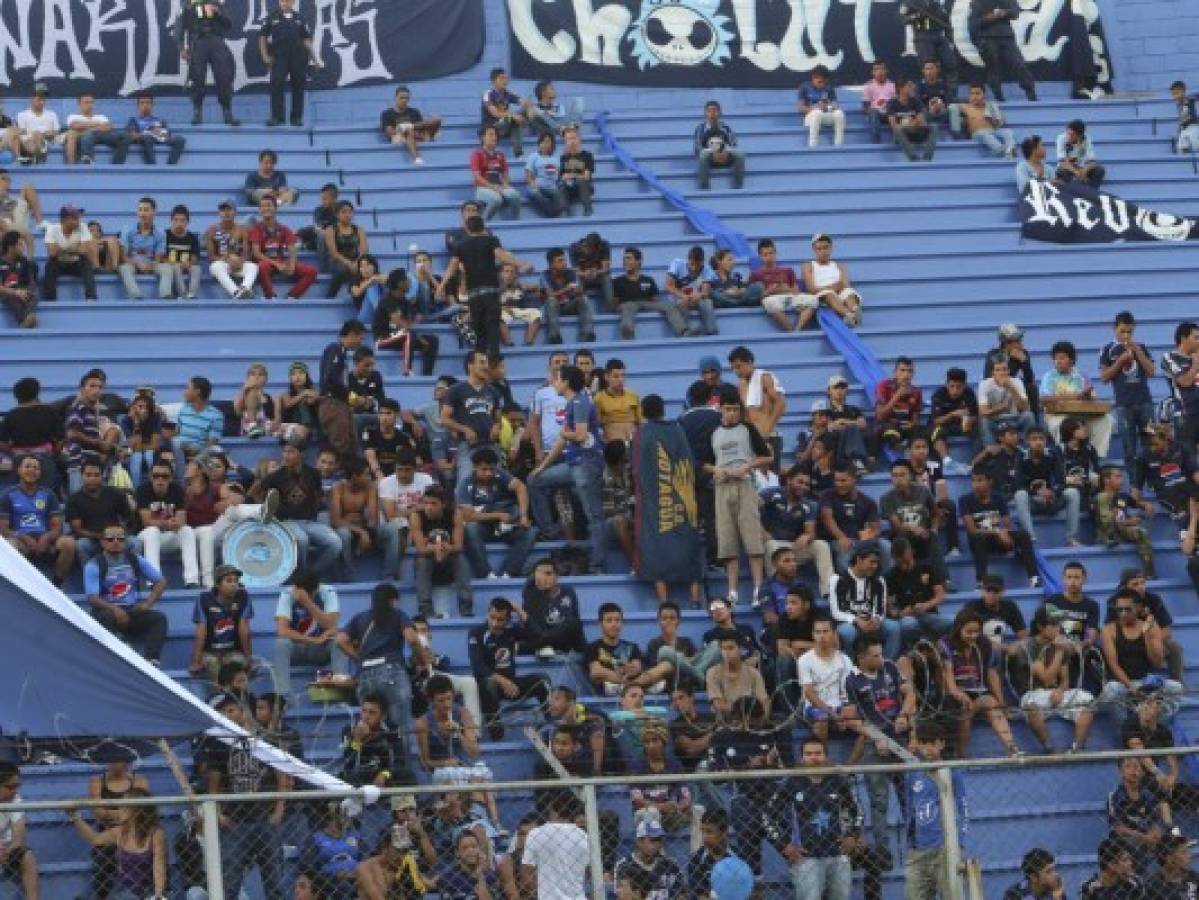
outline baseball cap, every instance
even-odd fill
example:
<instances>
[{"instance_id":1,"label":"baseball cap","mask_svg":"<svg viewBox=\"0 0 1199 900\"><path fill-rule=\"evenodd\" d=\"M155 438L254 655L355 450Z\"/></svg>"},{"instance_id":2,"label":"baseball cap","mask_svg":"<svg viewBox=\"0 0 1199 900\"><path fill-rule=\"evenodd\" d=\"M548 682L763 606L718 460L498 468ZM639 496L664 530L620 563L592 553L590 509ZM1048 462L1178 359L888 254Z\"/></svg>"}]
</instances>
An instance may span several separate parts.
<instances>
[{"instance_id":1,"label":"baseball cap","mask_svg":"<svg viewBox=\"0 0 1199 900\"><path fill-rule=\"evenodd\" d=\"M811 244L814 245L818 242L825 241L832 243L831 237L826 233L818 232L813 235L811 239Z\"/></svg>"},{"instance_id":2,"label":"baseball cap","mask_svg":"<svg viewBox=\"0 0 1199 900\"><path fill-rule=\"evenodd\" d=\"M722 372L722 367L718 357L711 355L707 355L700 358L699 363L699 371L701 375L707 371L714 370L718 372Z\"/></svg>"},{"instance_id":3,"label":"baseball cap","mask_svg":"<svg viewBox=\"0 0 1199 900\"><path fill-rule=\"evenodd\" d=\"M393 811L416 808L416 802L415 795L411 794L399 794L391 797L390 806Z\"/></svg>"},{"instance_id":4,"label":"baseball cap","mask_svg":"<svg viewBox=\"0 0 1199 900\"><path fill-rule=\"evenodd\" d=\"M830 388L842 385L848 387L848 381L844 375L834 375L829 378L827 382L827 387Z\"/></svg>"},{"instance_id":5,"label":"baseball cap","mask_svg":"<svg viewBox=\"0 0 1199 900\"><path fill-rule=\"evenodd\" d=\"M38 82L34 85L33 94L39 96L48 96L50 92L48 85L44 82Z\"/></svg>"},{"instance_id":6,"label":"baseball cap","mask_svg":"<svg viewBox=\"0 0 1199 900\"><path fill-rule=\"evenodd\" d=\"M217 209L230 208L236 209L236 204L232 198L225 197L217 204Z\"/></svg>"},{"instance_id":7,"label":"baseball cap","mask_svg":"<svg viewBox=\"0 0 1199 900\"><path fill-rule=\"evenodd\" d=\"M228 564L223 564L216 567L213 574L214 583L218 583L226 576L231 575L242 576L242 571L235 566Z\"/></svg>"},{"instance_id":8,"label":"baseball cap","mask_svg":"<svg viewBox=\"0 0 1199 900\"><path fill-rule=\"evenodd\" d=\"M86 211L72 204L66 204L61 206L59 212L60 218L73 217L79 217Z\"/></svg>"},{"instance_id":9,"label":"baseball cap","mask_svg":"<svg viewBox=\"0 0 1199 900\"><path fill-rule=\"evenodd\" d=\"M1010 432L1018 432L1019 428L1015 420L1010 420L1001 421L995 429L996 434L1002 434Z\"/></svg>"},{"instance_id":10,"label":"baseball cap","mask_svg":"<svg viewBox=\"0 0 1199 900\"><path fill-rule=\"evenodd\" d=\"M643 820L637 825L636 832L636 838L640 839L643 838L660 839L665 837L665 832L661 824L657 819L648 818Z\"/></svg>"},{"instance_id":11,"label":"baseball cap","mask_svg":"<svg viewBox=\"0 0 1199 900\"><path fill-rule=\"evenodd\" d=\"M1001 324L998 328L998 335L1001 341L1016 340L1022 339L1025 332L1014 323L1009 322Z\"/></svg>"}]
</instances>

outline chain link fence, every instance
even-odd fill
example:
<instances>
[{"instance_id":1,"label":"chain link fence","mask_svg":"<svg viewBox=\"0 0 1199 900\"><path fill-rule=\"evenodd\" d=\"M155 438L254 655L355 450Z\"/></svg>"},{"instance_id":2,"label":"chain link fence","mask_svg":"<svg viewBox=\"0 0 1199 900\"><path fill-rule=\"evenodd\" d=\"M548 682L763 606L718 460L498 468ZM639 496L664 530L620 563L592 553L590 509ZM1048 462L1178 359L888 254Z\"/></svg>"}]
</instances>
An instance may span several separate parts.
<instances>
[{"instance_id":1,"label":"chain link fence","mask_svg":"<svg viewBox=\"0 0 1199 900\"><path fill-rule=\"evenodd\" d=\"M235 793L152 798L137 788L118 799L8 803L0 807L0 885L5 896L148 898L381 898L437 896L451 900L518 900L540 896L668 900L687 898L942 898L946 900L1041 897L1146 898L1162 900L1194 896L1199 880L1190 870L1190 823L1199 805L1199 792L1190 784L1186 748L966 761L935 760L935 746L917 741L915 762L830 767L822 742L796 742L793 759L782 758L771 734L745 734L734 751L750 764L747 770L678 772L610 778L492 783L471 781L465 772L434 774L438 784L381 791L369 788L343 794L305 791L236 749L217 762ZM0 782L0 800L20 796L19 775ZM1101 890L1086 893L1082 885L1096 879Z\"/></svg>"}]
</instances>

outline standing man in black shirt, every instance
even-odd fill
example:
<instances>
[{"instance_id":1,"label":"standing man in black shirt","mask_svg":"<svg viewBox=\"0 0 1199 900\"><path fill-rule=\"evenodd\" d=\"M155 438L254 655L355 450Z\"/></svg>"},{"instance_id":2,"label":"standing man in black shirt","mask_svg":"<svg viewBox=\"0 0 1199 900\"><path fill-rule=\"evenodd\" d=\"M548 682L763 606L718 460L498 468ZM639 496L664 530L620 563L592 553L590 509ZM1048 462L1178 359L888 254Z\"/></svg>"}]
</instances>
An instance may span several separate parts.
<instances>
[{"instance_id":1,"label":"standing man in black shirt","mask_svg":"<svg viewBox=\"0 0 1199 900\"><path fill-rule=\"evenodd\" d=\"M313 54L312 34L308 25L295 9L295 0L279 0L279 8L268 16L260 30L258 41L259 51L270 72L271 116L266 125L271 126L283 125L285 106L284 87L290 81L291 93L291 126L303 125L304 98L308 65L320 68L320 59Z\"/></svg>"},{"instance_id":2,"label":"standing man in black shirt","mask_svg":"<svg viewBox=\"0 0 1199 900\"><path fill-rule=\"evenodd\" d=\"M958 76L956 51L951 39L953 27L949 12L943 0L906 0L900 6L900 14L912 29L916 53L922 68L930 61L938 63L945 77L947 84L948 97L944 98L947 104L956 96Z\"/></svg>"},{"instance_id":3,"label":"standing man in black shirt","mask_svg":"<svg viewBox=\"0 0 1199 900\"><path fill-rule=\"evenodd\" d=\"M470 318L476 334L476 348L488 355L499 355L500 349L501 303L499 293L498 269L500 264L509 264L526 273L534 271L535 267L530 263L522 262L502 247L498 238L488 232L481 216L475 215L466 220L466 237L452 247L453 255L443 277L442 285L437 292L438 299L445 299L445 283L461 271L465 274Z\"/></svg>"},{"instance_id":4,"label":"standing man in black shirt","mask_svg":"<svg viewBox=\"0 0 1199 900\"><path fill-rule=\"evenodd\" d=\"M232 114L232 99L235 63L224 36L232 25L220 0L183 0L183 9L176 24L176 38L183 61L189 63L187 79L192 98L193 108L192 125L200 125L203 120L203 103L209 67L211 68L219 104L222 109L225 125L239 126L240 122Z\"/></svg>"},{"instance_id":5,"label":"standing man in black shirt","mask_svg":"<svg viewBox=\"0 0 1199 900\"><path fill-rule=\"evenodd\" d=\"M498 452L499 420L499 400L489 381L490 362L485 353L477 349L469 352L464 364L467 378L453 385L447 393L441 406L440 420L442 425L457 439L457 476L456 489L464 485L473 473L473 454L486 446Z\"/></svg>"},{"instance_id":6,"label":"standing man in black shirt","mask_svg":"<svg viewBox=\"0 0 1199 900\"><path fill-rule=\"evenodd\" d=\"M1034 80L1027 67L1016 40L1012 24L1022 13L1015 0L972 0L969 13L970 31L975 37L986 72L986 78L995 100L1003 102L1003 73L1005 68L1013 75L1031 102L1037 100Z\"/></svg>"},{"instance_id":7,"label":"standing man in black shirt","mask_svg":"<svg viewBox=\"0 0 1199 900\"><path fill-rule=\"evenodd\" d=\"M349 404L349 381L352 365L352 356L362 345L366 327L354 318L343 323L339 331L338 340L327 345L322 353L319 370L319 387L321 398L317 409L321 429L331 447L343 458L356 453L357 443L352 409Z\"/></svg>"}]
</instances>

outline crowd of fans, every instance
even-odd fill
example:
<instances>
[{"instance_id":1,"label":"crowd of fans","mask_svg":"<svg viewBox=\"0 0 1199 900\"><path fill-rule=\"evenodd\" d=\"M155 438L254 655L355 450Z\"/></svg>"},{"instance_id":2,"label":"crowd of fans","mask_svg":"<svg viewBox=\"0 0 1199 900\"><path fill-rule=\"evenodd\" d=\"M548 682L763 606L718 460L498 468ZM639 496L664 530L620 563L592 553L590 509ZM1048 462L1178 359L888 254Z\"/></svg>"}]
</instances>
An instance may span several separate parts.
<instances>
[{"instance_id":1,"label":"crowd of fans","mask_svg":"<svg viewBox=\"0 0 1199 900\"><path fill-rule=\"evenodd\" d=\"M974 719L983 717L1010 755L1022 756L1008 713L1019 709L1044 753L1057 753L1046 719L1071 722L1070 752L1083 749L1101 709L1121 715L1120 746L1149 751L1173 744L1168 725L1183 691L1184 660L1156 580L1149 521L1160 512L1176 520L1196 590L1199 324L1183 322L1159 364L1173 395L1166 422L1158 422L1148 387L1158 365L1122 312L1094 370L1115 392L1111 413L1099 407L1071 342L1052 345L1053 368L1037 379L1019 326L1004 323L972 389L965 369L951 368L925 405L914 359L900 356L864 410L849 403L849 380L833 373L792 448L781 433L787 393L744 345L719 358L703 356L677 419L691 447L706 563L726 576L726 591L707 597L701 570L687 585L689 600L712 618L699 642L679 633L683 611L657 583L659 633L644 648L622 636L625 609L608 601L585 623L574 588L560 576L610 573L613 548L633 563L636 500L629 445L642 424L666 419L663 397L634 390L640 374L586 349L549 354L546 382L529 398L514 398L501 355L516 325L561 344L561 316L577 316L581 341L595 338L592 302L621 313L620 338L634 339L638 312L660 312L676 335L716 335L719 308L760 305L782 330L804 329L822 307L856 326L864 304L824 233L798 271L779 264L772 240L759 241L760 268L738 276L731 253L694 247L669 266L661 292L632 245L613 274L611 244L596 232L548 253L537 285L519 281L533 266L507 252L485 224L499 209L520 210L499 139L520 155L526 125L539 137L525 168L530 200L548 216L593 204L594 159L579 144L580 104L561 104L550 82L520 99L497 69L482 100L481 147L471 154L475 193L445 241L451 263L438 277L426 252L405 269L383 274L351 205L327 184L305 235L278 222L277 209L299 200L268 149L243 189L258 218L242 226L231 198L201 239L181 205L160 230L152 198L140 199L130 228L112 237L70 205L48 229L43 299L53 300L59 276L76 275L94 300L96 270L118 272L131 300L152 276L158 297L196 298L205 254L214 279L237 300L286 279L299 299L319 275L297 252L305 244L360 311L323 350L317 374L297 360L275 394L265 366L254 362L233 398L217 399L203 374L188 379L181 404L160 404L151 386L127 398L108 393L102 370L85 372L76 395L46 404L32 376L14 384L15 407L0 421L1 535L66 588L78 567L91 613L160 665L166 637L164 552L181 556L180 586L195 596L189 673L213 683L213 707L275 744L302 751L287 717L295 665L355 671L360 711L344 732L338 773L352 783L391 787L427 778L448 788L426 807L397 797L386 829L368 844L339 804L318 810L304 842L298 896L383 898L393 891L518 900L548 871L579 892L590 857L578 802L568 789L544 789L508 841L493 795L470 785L491 780L483 749L514 721L538 724L550 755L530 775L789 769L777 777L718 788L670 783L631 790L633 852L623 858L611 817L601 855L619 897L707 896L714 868L729 857L760 874L764 842L788 861L797 897L847 897L852 865L865 870L868 897L896 857L887 817L892 781L866 776L867 817L846 781L802 774L830 762L894 762L902 744L924 760L968 756ZM1196 806L1174 757L1123 759L1091 897L1133 896L1133 882L1194 883L1172 808ZM958 104L930 59L921 83L890 84L880 62L862 110L878 131L888 125L907 155L931 158L940 117L999 155L1013 156L1014 138L979 86ZM219 557L223 533L246 518L280 522L295 537L301 566L277 600L270 692L251 695L253 605L236 566ZM1070 560L1028 624L990 560L1014 552L1032 588L1044 588L1036 519L1064 511L1066 546L1133 544L1139 558L1103 606L1086 594L1086 567ZM96 828L71 813L108 891L163 894L169 856L162 824L147 812L95 811ZM227 893L256 865L269 897L281 896L285 803L234 805L221 825ZM42 215L32 186L13 196L0 178L0 292L23 327L37 324L32 232ZM933 897L946 876L940 817L910 816L917 796L937 796L928 775L914 771L893 787L908 828L903 841L909 897ZM375 368L376 352L419 353L425 374L438 374L439 340L427 323L451 320L466 344L462 374L439 374L428 404L402 409ZM251 794L290 786L243 745L197 744L192 777L205 790ZM87 97L63 145L69 162L89 162L104 143L119 163L136 132L183 151L144 97L125 134L104 128ZM712 102L694 136L701 186L722 166L740 187L747 156ZM442 121L421 116L402 87L379 127L420 165L419 144L436 138ZM799 96L813 144L826 124L839 144L845 122L826 72L816 71ZM1103 183L1083 122L1071 122L1058 146L1056 177ZM366 611L344 619L333 581L352 581L363 555L380 554L382 575ZM1031 850L1011 897L1062 895L1052 853ZM20 816L7 816L8 876L36 895L37 869ZM137 796L148 787L119 762L98 777L93 798ZM220 445L228 437L277 438L279 451L244 469ZM188 888L203 884L192 825L176 837L175 858ZM464 648L445 648L440 619L474 619ZM960 555L963 530L975 584L953 585L947 563ZM40 160L58 128L31 146L17 122L12 152ZM665 850L668 834L691 832L695 851L684 865ZM857 486L871 471L887 472L892 487L876 502ZM403 611L397 582L411 557L416 614ZM0 801L15 797L19 773L0 766ZM942 610L948 595L978 592L954 617ZM1118 421L1124 466L1104 463ZM484 610L473 602L477 581L496 582ZM947 477L969 475L969 491L951 500ZM951 448L969 443L970 465L955 463ZM966 828L965 785L958 783L959 827ZM741 557L750 569L750 596L742 601Z\"/></svg>"}]
</instances>

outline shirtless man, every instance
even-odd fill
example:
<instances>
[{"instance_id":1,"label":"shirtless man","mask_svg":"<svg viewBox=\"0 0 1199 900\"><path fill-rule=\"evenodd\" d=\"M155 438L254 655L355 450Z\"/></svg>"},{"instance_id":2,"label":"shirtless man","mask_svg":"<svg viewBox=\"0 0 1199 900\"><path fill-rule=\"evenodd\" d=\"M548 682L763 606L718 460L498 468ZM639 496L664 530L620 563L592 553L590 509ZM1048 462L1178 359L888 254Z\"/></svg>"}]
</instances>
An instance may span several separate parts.
<instances>
[{"instance_id":1,"label":"shirtless man","mask_svg":"<svg viewBox=\"0 0 1199 900\"><path fill-rule=\"evenodd\" d=\"M776 428L786 409L785 395L773 374L755 367L753 353L745 346L738 346L731 351L728 358L732 369L739 379L738 387L744 408L745 419L770 443L777 468L781 450L781 439Z\"/></svg>"},{"instance_id":2,"label":"shirtless man","mask_svg":"<svg viewBox=\"0 0 1199 900\"><path fill-rule=\"evenodd\" d=\"M371 479L365 461L353 457L342 466L347 478L334 484L329 494L330 523L341 539L343 550L343 559L346 569L350 572L355 548L361 556L374 547L375 530L373 524L379 522L378 497L377 488Z\"/></svg>"},{"instance_id":3,"label":"shirtless man","mask_svg":"<svg viewBox=\"0 0 1199 900\"><path fill-rule=\"evenodd\" d=\"M357 868L358 897L362 900L386 900L393 896L405 896L409 893L404 888L412 889L413 874L420 876L419 864L408 826L401 824L392 824L390 831L390 836L378 854L363 861Z\"/></svg>"}]
</instances>

